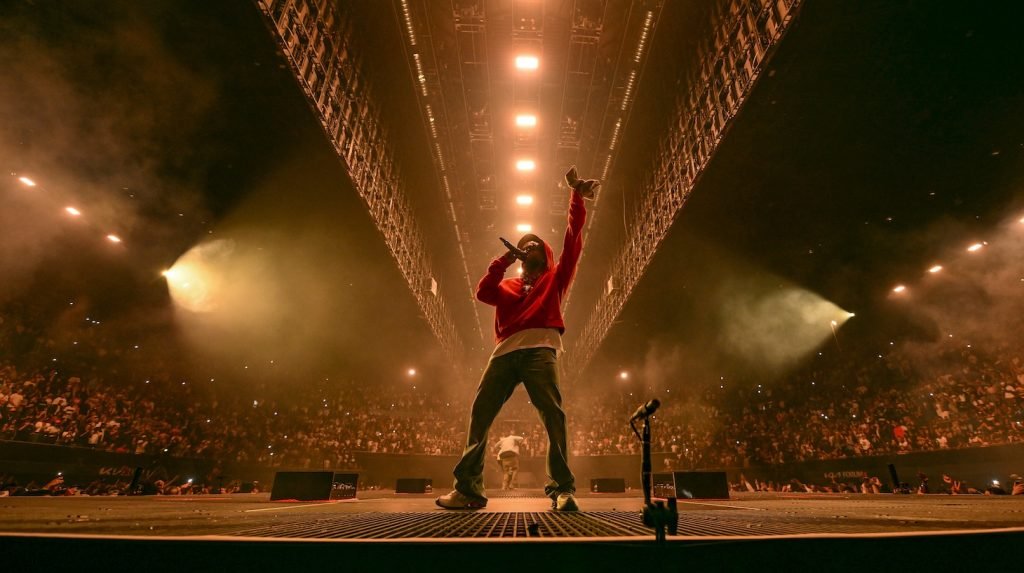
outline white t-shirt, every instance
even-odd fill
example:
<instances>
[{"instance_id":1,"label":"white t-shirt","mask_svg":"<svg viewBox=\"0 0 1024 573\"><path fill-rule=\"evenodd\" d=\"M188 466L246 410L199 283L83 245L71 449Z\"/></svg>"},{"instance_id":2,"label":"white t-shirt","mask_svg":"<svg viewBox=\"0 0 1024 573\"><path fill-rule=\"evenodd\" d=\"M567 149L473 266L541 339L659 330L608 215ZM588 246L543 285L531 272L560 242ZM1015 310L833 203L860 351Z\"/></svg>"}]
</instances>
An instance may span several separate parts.
<instances>
[{"instance_id":1,"label":"white t-shirt","mask_svg":"<svg viewBox=\"0 0 1024 573\"><path fill-rule=\"evenodd\" d=\"M511 435L500 439L496 445L499 457L506 452L511 452L518 456L519 453L519 445L524 441L524 437Z\"/></svg>"},{"instance_id":2,"label":"white t-shirt","mask_svg":"<svg viewBox=\"0 0 1024 573\"><path fill-rule=\"evenodd\" d=\"M492 353L491 359L518 350L530 348L551 348L560 354L563 350L560 331L556 328L530 328L517 332L498 344Z\"/></svg>"}]
</instances>

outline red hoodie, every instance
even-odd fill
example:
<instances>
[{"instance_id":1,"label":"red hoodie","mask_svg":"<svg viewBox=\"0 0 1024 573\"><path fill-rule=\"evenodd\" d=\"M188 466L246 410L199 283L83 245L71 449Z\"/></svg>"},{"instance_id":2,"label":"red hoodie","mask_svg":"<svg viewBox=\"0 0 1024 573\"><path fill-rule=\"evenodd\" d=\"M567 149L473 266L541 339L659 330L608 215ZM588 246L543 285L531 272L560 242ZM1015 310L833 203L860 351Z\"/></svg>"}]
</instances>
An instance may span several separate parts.
<instances>
[{"instance_id":1,"label":"red hoodie","mask_svg":"<svg viewBox=\"0 0 1024 573\"><path fill-rule=\"evenodd\" d=\"M543 242L547 260L547 268L538 276L529 292L524 292L522 277L503 279L506 269L513 264L503 256L496 258L490 263L487 273L478 283L476 297L479 301L496 307L495 318L496 342L501 342L517 332L532 328L557 328L563 334L565 329L561 311L561 302L574 276L583 245L582 234L586 216L583 197L574 189L571 194L567 227L562 252L556 264L551 246Z\"/></svg>"}]
</instances>

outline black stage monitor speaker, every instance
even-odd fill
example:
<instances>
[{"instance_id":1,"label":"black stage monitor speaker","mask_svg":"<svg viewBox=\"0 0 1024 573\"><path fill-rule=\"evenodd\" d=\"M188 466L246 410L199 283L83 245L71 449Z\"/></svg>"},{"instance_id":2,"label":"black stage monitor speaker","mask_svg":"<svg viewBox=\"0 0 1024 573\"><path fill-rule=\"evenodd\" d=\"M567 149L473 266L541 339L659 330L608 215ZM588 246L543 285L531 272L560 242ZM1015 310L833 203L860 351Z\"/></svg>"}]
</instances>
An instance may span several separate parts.
<instances>
[{"instance_id":1,"label":"black stage monitor speaker","mask_svg":"<svg viewBox=\"0 0 1024 573\"><path fill-rule=\"evenodd\" d=\"M652 473L652 493L653 497L659 497L664 498L675 497L674 473Z\"/></svg>"},{"instance_id":2,"label":"black stage monitor speaker","mask_svg":"<svg viewBox=\"0 0 1024 573\"><path fill-rule=\"evenodd\" d=\"M725 472L707 471L709 472L673 472L675 497L682 499L729 499L729 488Z\"/></svg>"},{"instance_id":3,"label":"black stage monitor speaker","mask_svg":"<svg viewBox=\"0 0 1024 573\"><path fill-rule=\"evenodd\" d=\"M342 499L356 499L358 479L358 474L354 473L335 473L334 476L330 498L331 500Z\"/></svg>"},{"instance_id":4,"label":"black stage monitor speaker","mask_svg":"<svg viewBox=\"0 0 1024 573\"><path fill-rule=\"evenodd\" d=\"M309 472L277 472L274 481L270 497L271 501L282 500L315 501L355 498L358 474L338 474L328 471L311 471Z\"/></svg>"},{"instance_id":5,"label":"black stage monitor speaker","mask_svg":"<svg viewBox=\"0 0 1024 573\"><path fill-rule=\"evenodd\" d=\"M416 493L420 494L424 493L428 493L432 491L432 479L426 478L398 478L396 484L396 493Z\"/></svg>"},{"instance_id":6,"label":"black stage monitor speaker","mask_svg":"<svg viewBox=\"0 0 1024 573\"><path fill-rule=\"evenodd\" d=\"M591 478L591 493L623 493L626 489L625 478Z\"/></svg>"}]
</instances>

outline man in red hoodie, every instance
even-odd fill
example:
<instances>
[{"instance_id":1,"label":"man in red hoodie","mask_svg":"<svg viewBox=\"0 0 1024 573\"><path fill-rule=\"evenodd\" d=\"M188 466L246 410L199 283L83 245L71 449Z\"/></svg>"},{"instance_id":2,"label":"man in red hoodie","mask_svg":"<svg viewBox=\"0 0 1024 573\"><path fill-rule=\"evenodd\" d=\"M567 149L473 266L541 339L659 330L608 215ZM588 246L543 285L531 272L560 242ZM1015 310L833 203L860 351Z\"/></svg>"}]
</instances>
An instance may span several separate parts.
<instances>
[{"instance_id":1,"label":"man in red hoodie","mask_svg":"<svg viewBox=\"0 0 1024 573\"><path fill-rule=\"evenodd\" d=\"M567 464L567 428L559 390L557 358L562 349L561 336L565 329L561 311L561 302L573 278L583 245L582 236L586 215L584 198L593 200L600 183L594 180L580 180L574 166L565 176L571 190L567 228L561 253L557 262L550 246L534 234L522 236L516 248L493 260L477 288L476 299L495 307L496 345L481 380L472 408L466 448L454 471L455 490L436 499L437 505L447 509L478 509L486 506L483 482L484 461L487 448L487 434L494 419L520 382L524 384L531 401L538 410L549 437L549 445L546 470L549 480L544 492L552 499L552 508L559 511L577 511L574 477ZM521 277L504 279L505 272L518 259L522 261L523 271Z\"/></svg>"}]
</instances>

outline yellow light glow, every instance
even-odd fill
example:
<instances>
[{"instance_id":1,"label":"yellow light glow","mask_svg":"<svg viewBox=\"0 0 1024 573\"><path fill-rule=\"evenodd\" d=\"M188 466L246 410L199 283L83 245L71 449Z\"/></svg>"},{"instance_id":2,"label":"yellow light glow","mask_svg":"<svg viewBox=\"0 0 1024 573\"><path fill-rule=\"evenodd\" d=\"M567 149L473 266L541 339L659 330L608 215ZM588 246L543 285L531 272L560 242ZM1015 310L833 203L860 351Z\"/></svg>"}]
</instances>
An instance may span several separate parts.
<instances>
[{"instance_id":1,"label":"yellow light glow","mask_svg":"<svg viewBox=\"0 0 1024 573\"><path fill-rule=\"evenodd\" d=\"M408 368L407 374L410 376L415 376L417 372L416 369L412 368L410 368L409 370Z\"/></svg>"},{"instance_id":2,"label":"yellow light glow","mask_svg":"<svg viewBox=\"0 0 1024 573\"><path fill-rule=\"evenodd\" d=\"M517 274L522 275L524 271L522 267L518 267L517 270Z\"/></svg>"},{"instance_id":3,"label":"yellow light glow","mask_svg":"<svg viewBox=\"0 0 1024 573\"><path fill-rule=\"evenodd\" d=\"M166 279L169 291L176 304L192 312L205 312L212 311L216 306L213 295L218 287L215 270L194 255L185 254L187 261L179 260L170 268L160 273Z\"/></svg>"},{"instance_id":4,"label":"yellow light glow","mask_svg":"<svg viewBox=\"0 0 1024 573\"><path fill-rule=\"evenodd\" d=\"M524 160L518 160L516 163L516 169L522 171L531 171L535 169L535 162L532 160L526 159Z\"/></svg>"},{"instance_id":5,"label":"yellow light glow","mask_svg":"<svg viewBox=\"0 0 1024 573\"><path fill-rule=\"evenodd\" d=\"M933 274L939 272L944 268L940 265L935 265L929 269L928 272Z\"/></svg>"},{"instance_id":6,"label":"yellow light glow","mask_svg":"<svg viewBox=\"0 0 1024 573\"><path fill-rule=\"evenodd\" d=\"M903 285L899 285L894 288L893 287L893 292L897 293L901 293L905 291L906 287Z\"/></svg>"},{"instance_id":7,"label":"yellow light glow","mask_svg":"<svg viewBox=\"0 0 1024 573\"><path fill-rule=\"evenodd\" d=\"M529 195L519 195L516 199L517 204L525 206L533 204L533 196Z\"/></svg>"},{"instance_id":8,"label":"yellow light glow","mask_svg":"<svg viewBox=\"0 0 1024 573\"><path fill-rule=\"evenodd\" d=\"M517 56L515 59L516 68L523 70L536 70L539 66L539 59L534 56Z\"/></svg>"},{"instance_id":9,"label":"yellow light glow","mask_svg":"<svg viewBox=\"0 0 1024 573\"><path fill-rule=\"evenodd\" d=\"M27 186L31 187L35 187L36 183L31 179L27 177L19 177L19 181L21 182Z\"/></svg>"},{"instance_id":10,"label":"yellow light glow","mask_svg":"<svg viewBox=\"0 0 1024 573\"><path fill-rule=\"evenodd\" d=\"M66 212L73 216L80 216L81 212L77 209L73 207L69 206L65 208Z\"/></svg>"},{"instance_id":11,"label":"yellow light glow","mask_svg":"<svg viewBox=\"0 0 1024 573\"><path fill-rule=\"evenodd\" d=\"M623 380L627 380L629 377L629 373L625 371L621 371L619 374L619 378Z\"/></svg>"},{"instance_id":12,"label":"yellow light glow","mask_svg":"<svg viewBox=\"0 0 1024 573\"><path fill-rule=\"evenodd\" d=\"M117 236L112 234L108 234L106 237L110 242L116 243L120 243L123 241Z\"/></svg>"},{"instance_id":13,"label":"yellow light glow","mask_svg":"<svg viewBox=\"0 0 1024 573\"><path fill-rule=\"evenodd\" d=\"M969 252L976 252L983 248L984 245L981 243L976 243L967 248L968 253Z\"/></svg>"},{"instance_id":14,"label":"yellow light glow","mask_svg":"<svg viewBox=\"0 0 1024 573\"><path fill-rule=\"evenodd\" d=\"M516 230L520 232L527 233L532 231L532 225L528 224L519 224L516 226Z\"/></svg>"},{"instance_id":15,"label":"yellow light glow","mask_svg":"<svg viewBox=\"0 0 1024 573\"><path fill-rule=\"evenodd\" d=\"M537 123L537 119L535 115L528 114L516 115L516 125L520 127L535 127Z\"/></svg>"}]
</instances>

